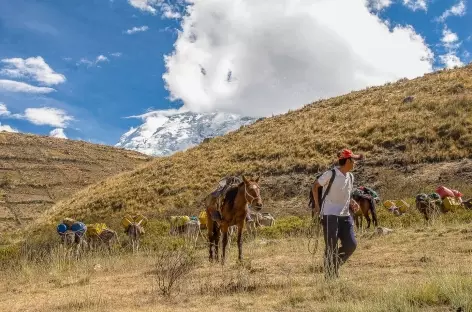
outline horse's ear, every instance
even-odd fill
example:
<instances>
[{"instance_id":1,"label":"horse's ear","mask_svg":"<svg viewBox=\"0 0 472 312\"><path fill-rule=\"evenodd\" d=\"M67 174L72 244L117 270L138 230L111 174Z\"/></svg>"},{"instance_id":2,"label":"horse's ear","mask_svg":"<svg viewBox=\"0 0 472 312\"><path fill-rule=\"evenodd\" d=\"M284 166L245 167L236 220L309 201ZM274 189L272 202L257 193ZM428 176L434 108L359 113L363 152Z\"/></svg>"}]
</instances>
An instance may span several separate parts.
<instances>
[{"instance_id":1,"label":"horse's ear","mask_svg":"<svg viewBox=\"0 0 472 312\"><path fill-rule=\"evenodd\" d=\"M242 178L245 184L248 184L249 182L249 181L244 174L243 176L242 174Z\"/></svg>"},{"instance_id":2,"label":"horse's ear","mask_svg":"<svg viewBox=\"0 0 472 312\"><path fill-rule=\"evenodd\" d=\"M260 177L259 175L254 181L254 182L259 183Z\"/></svg>"}]
</instances>

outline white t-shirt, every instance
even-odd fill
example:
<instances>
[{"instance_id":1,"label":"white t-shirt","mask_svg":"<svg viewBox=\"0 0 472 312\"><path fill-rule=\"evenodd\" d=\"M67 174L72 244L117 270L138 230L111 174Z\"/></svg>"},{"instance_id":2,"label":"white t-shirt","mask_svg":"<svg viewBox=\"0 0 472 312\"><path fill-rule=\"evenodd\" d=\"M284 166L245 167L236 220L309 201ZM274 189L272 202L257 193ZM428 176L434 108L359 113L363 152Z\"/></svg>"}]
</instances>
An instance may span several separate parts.
<instances>
[{"instance_id":1,"label":"white t-shirt","mask_svg":"<svg viewBox=\"0 0 472 312\"><path fill-rule=\"evenodd\" d=\"M321 208L321 214L324 215L349 216L350 214L349 208L350 200L350 195L352 191L353 187L354 177L349 172L345 175L335 166L335 171L336 175L330 190L328 194L325 199ZM332 175L332 170L328 170L318 179L318 183L323 187L323 196L328 184Z\"/></svg>"}]
</instances>

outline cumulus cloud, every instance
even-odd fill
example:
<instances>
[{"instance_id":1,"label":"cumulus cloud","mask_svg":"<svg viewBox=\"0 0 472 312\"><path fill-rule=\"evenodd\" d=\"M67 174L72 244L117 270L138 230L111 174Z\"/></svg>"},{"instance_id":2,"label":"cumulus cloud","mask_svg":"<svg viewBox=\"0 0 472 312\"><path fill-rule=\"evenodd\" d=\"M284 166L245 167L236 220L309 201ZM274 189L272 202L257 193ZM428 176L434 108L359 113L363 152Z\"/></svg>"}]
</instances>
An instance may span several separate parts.
<instances>
[{"instance_id":1,"label":"cumulus cloud","mask_svg":"<svg viewBox=\"0 0 472 312\"><path fill-rule=\"evenodd\" d=\"M57 128L51 131L50 130L49 136L57 138L67 139L67 137L65 133L63 128Z\"/></svg>"},{"instance_id":2,"label":"cumulus cloud","mask_svg":"<svg viewBox=\"0 0 472 312\"><path fill-rule=\"evenodd\" d=\"M403 0L403 4L409 8L410 9L414 11L418 10L422 10L427 11L428 5L428 0Z\"/></svg>"},{"instance_id":3,"label":"cumulus cloud","mask_svg":"<svg viewBox=\"0 0 472 312\"><path fill-rule=\"evenodd\" d=\"M173 3L166 2L165 0L128 0L128 3L132 6L144 12L147 12L156 15L159 10L164 18L177 19L182 17L179 11L179 7L184 6L184 0L178 0Z\"/></svg>"},{"instance_id":4,"label":"cumulus cloud","mask_svg":"<svg viewBox=\"0 0 472 312\"><path fill-rule=\"evenodd\" d=\"M6 125L2 125L0 122L0 132L4 131L7 132L12 132L17 133L18 131L17 129L10 127L12 126Z\"/></svg>"},{"instance_id":5,"label":"cumulus cloud","mask_svg":"<svg viewBox=\"0 0 472 312\"><path fill-rule=\"evenodd\" d=\"M457 3L458 4L453 5L450 9L446 10L438 19L440 21L444 22L448 17L453 16L464 16L466 13L466 2L463 0L462 0Z\"/></svg>"},{"instance_id":6,"label":"cumulus cloud","mask_svg":"<svg viewBox=\"0 0 472 312\"><path fill-rule=\"evenodd\" d=\"M70 120L71 121L75 119L64 111L60 109L48 107L36 108L27 108L23 114L13 114L10 112L5 104L0 102L0 117L10 119L19 119L26 120L36 125L48 125L53 127L57 127L58 129L53 130L55 134L59 135L68 124Z\"/></svg>"},{"instance_id":7,"label":"cumulus cloud","mask_svg":"<svg viewBox=\"0 0 472 312\"><path fill-rule=\"evenodd\" d=\"M4 117L12 115L11 114L11 113L7 108L7 106L3 103L0 102L0 117Z\"/></svg>"},{"instance_id":8,"label":"cumulus cloud","mask_svg":"<svg viewBox=\"0 0 472 312\"><path fill-rule=\"evenodd\" d=\"M144 32L148 30L150 28L147 26L143 26L139 27L134 27L125 31L125 33L131 35L129 34L133 34L139 32Z\"/></svg>"},{"instance_id":9,"label":"cumulus cloud","mask_svg":"<svg viewBox=\"0 0 472 312\"><path fill-rule=\"evenodd\" d=\"M463 66L464 64L457 55L453 52L448 52L447 54L441 55L439 56L440 60L440 62L450 69L456 67L456 66L459 67Z\"/></svg>"},{"instance_id":10,"label":"cumulus cloud","mask_svg":"<svg viewBox=\"0 0 472 312\"><path fill-rule=\"evenodd\" d=\"M376 11L380 11L388 7L392 4L392 1L390 0L367 0L368 6Z\"/></svg>"},{"instance_id":11,"label":"cumulus cloud","mask_svg":"<svg viewBox=\"0 0 472 312\"><path fill-rule=\"evenodd\" d=\"M459 67L465 65L457 55L457 49L460 47L461 43L457 34L448 29L446 25L443 30L443 35L441 41L446 51L445 54L439 56L439 61L447 68L453 68L457 66Z\"/></svg>"},{"instance_id":12,"label":"cumulus cloud","mask_svg":"<svg viewBox=\"0 0 472 312\"><path fill-rule=\"evenodd\" d=\"M320 98L333 96L372 85L377 85L405 77L414 78L432 70L433 53L411 26L396 26L391 31L381 19L370 12L364 0L297 1L279 0L276 5L269 1L194 0L181 24L182 29L174 45L174 51L165 57L166 72L163 76L171 100L182 100L188 109L199 112L219 110L254 116L281 113Z\"/></svg>"},{"instance_id":13,"label":"cumulus cloud","mask_svg":"<svg viewBox=\"0 0 472 312\"><path fill-rule=\"evenodd\" d=\"M458 46L458 43L457 43L459 39L456 33L453 32L446 27L443 30L443 36L441 39L441 40L446 48L450 48L450 49L459 47Z\"/></svg>"},{"instance_id":14,"label":"cumulus cloud","mask_svg":"<svg viewBox=\"0 0 472 312\"><path fill-rule=\"evenodd\" d=\"M4 80L0 79L0 92L14 92L31 93L44 94L53 92L55 89L48 87L39 87L28 84L27 83L10 80Z\"/></svg>"},{"instance_id":15,"label":"cumulus cloud","mask_svg":"<svg viewBox=\"0 0 472 312\"><path fill-rule=\"evenodd\" d=\"M1 71L0 69L0 74L6 75L6 76L14 78L27 78L32 79L36 81L45 85L55 85L63 83L66 81L66 77L62 74L56 72L46 63L42 57L38 56L36 57L31 57L26 59L18 58L2 59L1 62L6 65L4 67Z\"/></svg>"},{"instance_id":16,"label":"cumulus cloud","mask_svg":"<svg viewBox=\"0 0 472 312\"><path fill-rule=\"evenodd\" d=\"M22 119L25 119L32 123L36 125L48 125L53 127L64 128L68 125L69 121L75 120L72 116L70 116L63 110L55 108L45 107L40 108L27 108L22 116Z\"/></svg>"}]
</instances>

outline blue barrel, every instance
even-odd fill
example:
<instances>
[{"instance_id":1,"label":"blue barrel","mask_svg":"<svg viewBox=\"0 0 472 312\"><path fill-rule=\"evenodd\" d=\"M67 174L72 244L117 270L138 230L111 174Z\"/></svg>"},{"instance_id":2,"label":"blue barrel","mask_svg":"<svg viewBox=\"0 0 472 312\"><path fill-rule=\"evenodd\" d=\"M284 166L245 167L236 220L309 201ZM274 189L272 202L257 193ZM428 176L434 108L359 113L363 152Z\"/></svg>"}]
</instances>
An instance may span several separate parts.
<instances>
[{"instance_id":1,"label":"blue barrel","mask_svg":"<svg viewBox=\"0 0 472 312\"><path fill-rule=\"evenodd\" d=\"M77 234L81 234L85 233L87 228L85 224L81 222L76 222L71 226L71 230L77 233Z\"/></svg>"},{"instance_id":2,"label":"blue barrel","mask_svg":"<svg viewBox=\"0 0 472 312\"><path fill-rule=\"evenodd\" d=\"M62 234L66 232L67 230L67 225L63 223L62 223L58 225L57 228L57 232L60 234Z\"/></svg>"}]
</instances>

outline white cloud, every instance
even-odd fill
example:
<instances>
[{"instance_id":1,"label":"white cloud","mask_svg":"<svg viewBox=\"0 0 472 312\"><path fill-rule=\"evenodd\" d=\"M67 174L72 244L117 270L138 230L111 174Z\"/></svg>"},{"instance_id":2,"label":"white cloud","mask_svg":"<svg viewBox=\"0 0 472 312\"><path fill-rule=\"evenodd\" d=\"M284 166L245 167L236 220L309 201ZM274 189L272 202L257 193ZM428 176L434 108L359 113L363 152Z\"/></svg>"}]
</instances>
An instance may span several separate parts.
<instances>
[{"instance_id":1,"label":"white cloud","mask_svg":"<svg viewBox=\"0 0 472 312\"><path fill-rule=\"evenodd\" d=\"M139 32L144 32L148 30L150 28L147 26L142 26L140 27L134 27L131 29L129 29L125 31L124 32L128 34L133 34Z\"/></svg>"},{"instance_id":2,"label":"white cloud","mask_svg":"<svg viewBox=\"0 0 472 312\"><path fill-rule=\"evenodd\" d=\"M109 62L109 60L106 56L102 55L98 55L94 61L88 60L87 58L83 58L79 60L76 64L77 64L77 66L83 65L87 65L87 67L90 67L97 66L98 63L103 62Z\"/></svg>"},{"instance_id":3,"label":"white cloud","mask_svg":"<svg viewBox=\"0 0 472 312\"><path fill-rule=\"evenodd\" d=\"M453 68L457 66L459 67L464 65L464 64L457 55L457 49L460 47L461 43L457 34L448 29L446 25L443 30L443 37L440 39L447 52L443 55L439 55L439 61L447 68Z\"/></svg>"},{"instance_id":4,"label":"white cloud","mask_svg":"<svg viewBox=\"0 0 472 312\"><path fill-rule=\"evenodd\" d=\"M57 138L67 139L67 137L65 133L63 128L57 128L51 131L50 130L49 136Z\"/></svg>"},{"instance_id":5,"label":"white cloud","mask_svg":"<svg viewBox=\"0 0 472 312\"><path fill-rule=\"evenodd\" d=\"M456 66L459 67L463 66L464 64L457 55L453 52L448 52L447 54L441 55L439 56L440 60L440 62L450 69L456 67Z\"/></svg>"},{"instance_id":6,"label":"white cloud","mask_svg":"<svg viewBox=\"0 0 472 312\"><path fill-rule=\"evenodd\" d=\"M5 116L9 116L12 114L10 113L12 112L8 111L7 106L3 103L0 102L0 117L2 116L7 117Z\"/></svg>"},{"instance_id":7,"label":"white cloud","mask_svg":"<svg viewBox=\"0 0 472 312\"><path fill-rule=\"evenodd\" d=\"M445 47L450 49L458 47L458 45L457 43L459 39L456 33L453 32L446 27L443 30L443 36L441 39Z\"/></svg>"},{"instance_id":8,"label":"white cloud","mask_svg":"<svg viewBox=\"0 0 472 312\"><path fill-rule=\"evenodd\" d=\"M368 6L376 11L380 11L388 7L392 4L392 0L367 0L368 4Z\"/></svg>"},{"instance_id":9,"label":"white cloud","mask_svg":"<svg viewBox=\"0 0 472 312\"><path fill-rule=\"evenodd\" d=\"M428 6L427 4L428 0L403 0L403 4L409 8L410 9L414 11L418 10L422 10L427 11Z\"/></svg>"},{"instance_id":10,"label":"white cloud","mask_svg":"<svg viewBox=\"0 0 472 312\"><path fill-rule=\"evenodd\" d=\"M152 14L156 14L156 9L152 6L154 5L158 2L157 1L151 0L128 0L129 4L136 8L141 10L142 11L148 12Z\"/></svg>"},{"instance_id":11,"label":"white cloud","mask_svg":"<svg viewBox=\"0 0 472 312\"><path fill-rule=\"evenodd\" d=\"M275 4L269 1L194 0L182 22L182 29L174 45L174 53L165 56L166 72L163 76L172 101L180 98L188 109L199 112L219 110L254 116L285 112L289 109L297 108L314 100L337 95L372 85L377 85L405 77L412 78L432 71L432 53L422 38L409 26L395 26L392 31L375 15L370 13L364 0L296 1L280 0Z\"/></svg>"},{"instance_id":12,"label":"white cloud","mask_svg":"<svg viewBox=\"0 0 472 312\"><path fill-rule=\"evenodd\" d=\"M36 125L48 125L54 127L63 128L67 126L69 121L75 120L72 116L70 116L64 111L60 109L47 107L41 108L27 108L22 118L27 120L32 123Z\"/></svg>"},{"instance_id":13,"label":"white cloud","mask_svg":"<svg viewBox=\"0 0 472 312\"><path fill-rule=\"evenodd\" d=\"M0 75L1 74L14 78L29 78L34 80L45 85L55 85L66 82L66 78L64 75L57 73L46 63L42 57L38 56L36 57L31 57L26 59L18 58L4 59L0 61L5 64L5 68L0 71Z\"/></svg>"},{"instance_id":14,"label":"white cloud","mask_svg":"<svg viewBox=\"0 0 472 312\"><path fill-rule=\"evenodd\" d=\"M106 56L102 55L99 55L96 60L95 62L96 64L100 62L109 62L109 60Z\"/></svg>"},{"instance_id":15,"label":"white cloud","mask_svg":"<svg viewBox=\"0 0 472 312\"><path fill-rule=\"evenodd\" d=\"M10 80L4 80L0 79L0 92L14 92L33 93L37 93L42 94L49 93L55 91L55 89L48 87L38 87L21 82Z\"/></svg>"},{"instance_id":16,"label":"white cloud","mask_svg":"<svg viewBox=\"0 0 472 312\"><path fill-rule=\"evenodd\" d=\"M0 102L0 117L11 119L20 119L27 120L32 123L38 125L48 125L59 128L50 132L59 135L64 132L62 128L67 126L69 121L75 120L73 117L68 115L65 111L60 109L47 107L39 108L27 108L23 114L13 114L10 112L5 104Z\"/></svg>"},{"instance_id":17,"label":"white cloud","mask_svg":"<svg viewBox=\"0 0 472 312\"><path fill-rule=\"evenodd\" d=\"M4 131L7 132L13 132L17 133L18 131L17 129L10 127L12 126L6 125L2 125L0 122L0 132Z\"/></svg>"},{"instance_id":18,"label":"white cloud","mask_svg":"<svg viewBox=\"0 0 472 312\"><path fill-rule=\"evenodd\" d=\"M122 55L122 53L120 52L117 52L109 54L115 57L121 57Z\"/></svg>"},{"instance_id":19,"label":"white cloud","mask_svg":"<svg viewBox=\"0 0 472 312\"><path fill-rule=\"evenodd\" d=\"M177 8L170 5L166 3L164 3L161 5L161 9L163 16L169 19L177 19L181 18L181 15Z\"/></svg>"},{"instance_id":20,"label":"white cloud","mask_svg":"<svg viewBox=\"0 0 472 312\"><path fill-rule=\"evenodd\" d=\"M457 3L458 4L453 5L450 9L446 10L438 19L440 21L444 22L448 17L453 16L464 16L466 13L466 2L463 0L462 0Z\"/></svg>"},{"instance_id":21,"label":"white cloud","mask_svg":"<svg viewBox=\"0 0 472 312\"><path fill-rule=\"evenodd\" d=\"M162 13L162 17L173 19L178 19L182 17L179 11L179 7L184 7L184 0L178 0L171 4L163 0L128 0L128 3L132 6L144 12L150 13L154 15L157 14L158 9ZM188 0L186 2L192 2L194 1Z\"/></svg>"}]
</instances>

